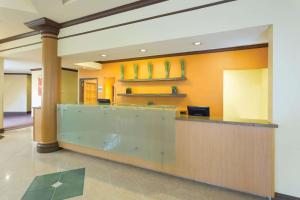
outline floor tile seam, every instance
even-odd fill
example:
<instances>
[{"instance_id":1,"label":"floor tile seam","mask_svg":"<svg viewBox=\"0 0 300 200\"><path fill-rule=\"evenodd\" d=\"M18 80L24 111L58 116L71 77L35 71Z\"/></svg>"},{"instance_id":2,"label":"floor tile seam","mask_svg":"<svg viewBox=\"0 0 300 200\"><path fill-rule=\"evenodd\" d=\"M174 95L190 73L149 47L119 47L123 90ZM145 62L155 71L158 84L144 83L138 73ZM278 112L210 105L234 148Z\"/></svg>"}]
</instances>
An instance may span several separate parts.
<instances>
[{"instance_id":1,"label":"floor tile seam","mask_svg":"<svg viewBox=\"0 0 300 200\"><path fill-rule=\"evenodd\" d=\"M56 189L58 188L55 188L52 195L51 200L53 200L53 199L55 195ZM60 172L60 176L57 182L60 182L62 176L62 172Z\"/></svg>"}]
</instances>

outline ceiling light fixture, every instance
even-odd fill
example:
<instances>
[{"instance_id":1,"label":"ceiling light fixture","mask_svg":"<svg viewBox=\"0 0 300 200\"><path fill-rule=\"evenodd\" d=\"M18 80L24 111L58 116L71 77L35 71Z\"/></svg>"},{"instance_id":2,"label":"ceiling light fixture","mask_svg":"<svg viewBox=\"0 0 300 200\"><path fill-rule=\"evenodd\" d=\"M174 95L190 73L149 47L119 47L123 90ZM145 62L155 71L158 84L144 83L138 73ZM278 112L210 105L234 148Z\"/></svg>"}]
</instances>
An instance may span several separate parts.
<instances>
[{"instance_id":1,"label":"ceiling light fixture","mask_svg":"<svg viewBox=\"0 0 300 200\"><path fill-rule=\"evenodd\" d=\"M145 49L140 49L140 52L147 52L147 50Z\"/></svg>"},{"instance_id":2,"label":"ceiling light fixture","mask_svg":"<svg viewBox=\"0 0 300 200\"><path fill-rule=\"evenodd\" d=\"M193 44L196 46L201 45L201 42L194 42Z\"/></svg>"},{"instance_id":3,"label":"ceiling light fixture","mask_svg":"<svg viewBox=\"0 0 300 200\"><path fill-rule=\"evenodd\" d=\"M62 4L65 5L72 3L77 0L62 0Z\"/></svg>"},{"instance_id":4,"label":"ceiling light fixture","mask_svg":"<svg viewBox=\"0 0 300 200\"><path fill-rule=\"evenodd\" d=\"M103 57L107 57L107 55L105 54L100 55Z\"/></svg>"}]
</instances>

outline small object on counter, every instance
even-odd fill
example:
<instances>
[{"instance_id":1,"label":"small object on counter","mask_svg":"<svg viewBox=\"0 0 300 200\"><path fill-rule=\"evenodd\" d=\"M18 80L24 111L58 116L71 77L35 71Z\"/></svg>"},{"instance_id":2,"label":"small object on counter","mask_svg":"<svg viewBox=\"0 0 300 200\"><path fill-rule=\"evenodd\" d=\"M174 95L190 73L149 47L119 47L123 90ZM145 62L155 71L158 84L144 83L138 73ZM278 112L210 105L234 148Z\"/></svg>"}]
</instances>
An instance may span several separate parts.
<instances>
[{"instance_id":1,"label":"small object on counter","mask_svg":"<svg viewBox=\"0 0 300 200\"><path fill-rule=\"evenodd\" d=\"M177 94L178 91L176 86L172 86L171 89L172 87L172 94L175 94L173 95Z\"/></svg>"},{"instance_id":2,"label":"small object on counter","mask_svg":"<svg viewBox=\"0 0 300 200\"><path fill-rule=\"evenodd\" d=\"M126 88L126 94L132 94L132 88Z\"/></svg>"},{"instance_id":3,"label":"small object on counter","mask_svg":"<svg viewBox=\"0 0 300 200\"><path fill-rule=\"evenodd\" d=\"M148 104L146 105L154 105L154 102L150 101L146 103Z\"/></svg>"}]
</instances>

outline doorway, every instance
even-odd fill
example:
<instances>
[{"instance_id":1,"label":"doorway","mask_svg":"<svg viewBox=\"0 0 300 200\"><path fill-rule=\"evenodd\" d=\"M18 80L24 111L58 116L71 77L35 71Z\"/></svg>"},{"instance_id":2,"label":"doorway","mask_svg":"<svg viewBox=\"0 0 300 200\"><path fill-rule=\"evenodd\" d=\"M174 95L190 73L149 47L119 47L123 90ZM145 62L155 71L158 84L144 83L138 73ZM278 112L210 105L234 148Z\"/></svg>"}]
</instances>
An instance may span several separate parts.
<instances>
[{"instance_id":1,"label":"doorway","mask_svg":"<svg viewBox=\"0 0 300 200\"><path fill-rule=\"evenodd\" d=\"M105 77L104 80L104 84L103 95L102 95L104 99L109 99L112 104L115 103L115 93L114 95L115 91L114 85L115 83L115 78L113 77Z\"/></svg>"},{"instance_id":2,"label":"doorway","mask_svg":"<svg viewBox=\"0 0 300 200\"><path fill-rule=\"evenodd\" d=\"M85 104L87 104L92 105L97 104L98 94L98 79L96 78L84 78L80 79L80 103Z\"/></svg>"}]
</instances>

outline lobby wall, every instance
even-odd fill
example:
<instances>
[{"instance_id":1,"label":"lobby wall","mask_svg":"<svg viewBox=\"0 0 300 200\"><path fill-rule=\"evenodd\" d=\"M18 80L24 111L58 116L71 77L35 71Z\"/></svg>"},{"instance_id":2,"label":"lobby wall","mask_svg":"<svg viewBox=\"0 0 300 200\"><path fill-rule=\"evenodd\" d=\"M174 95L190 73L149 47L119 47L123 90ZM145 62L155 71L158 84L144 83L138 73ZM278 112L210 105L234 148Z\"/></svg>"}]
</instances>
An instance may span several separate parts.
<instances>
[{"instance_id":1,"label":"lobby wall","mask_svg":"<svg viewBox=\"0 0 300 200\"><path fill-rule=\"evenodd\" d=\"M148 74L147 63L151 62L153 65L153 78L165 78L164 61L169 60L171 63L170 77L180 77L181 73L180 64L179 60L184 59L186 63L186 76L187 80L183 81L151 82L127 83L121 83L116 81L115 87L116 93L125 93L126 87L131 87L134 93L171 93L171 86L177 86L179 93L186 93L188 97L182 98L178 98L170 97L166 98L158 97L120 97L116 96L116 103L146 104L150 101L155 104L170 105L175 105L180 107L180 109L185 110L187 105L204 106L210 106L211 110L211 115L215 117L223 117L223 70L268 68L268 48L253 49L213 53L173 57L160 58L154 59L141 60L103 64L101 70L79 70L79 78L98 78L98 85L104 87L103 79L112 77L117 80L120 79L120 65L125 64L125 79L132 79L134 76L133 67L134 63L139 65L139 78L144 79L148 78ZM104 96L100 94L99 98Z\"/></svg>"},{"instance_id":2,"label":"lobby wall","mask_svg":"<svg viewBox=\"0 0 300 200\"><path fill-rule=\"evenodd\" d=\"M0 133L4 132L3 131L3 101L4 85L4 58L3 60L0 56Z\"/></svg>"},{"instance_id":3,"label":"lobby wall","mask_svg":"<svg viewBox=\"0 0 300 200\"><path fill-rule=\"evenodd\" d=\"M61 77L62 75L61 82L61 103L68 104L74 104L78 103L78 72L74 71L64 70L62 70ZM39 92L39 87L41 87L42 85L39 86L39 78L41 83L42 75L42 70L38 70L36 71L32 71L32 100L32 107L37 107L41 106L41 93L42 91Z\"/></svg>"},{"instance_id":4,"label":"lobby wall","mask_svg":"<svg viewBox=\"0 0 300 200\"><path fill-rule=\"evenodd\" d=\"M241 118L244 119L257 119L268 120L268 69L262 69L238 70L224 70L223 101L223 112L224 118L237 119Z\"/></svg>"},{"instance_id":5,"label":"lobby wall","mask_svg":"<svg viewBox=\"0 0 300 200\"><path fill-rule=\"evenodd\" d=\"M30 75L19 75L5 74L4 77L4 112L27 112L31 111L31 89L30 91L31 86Z\"/></svg>"}]
</instances>

